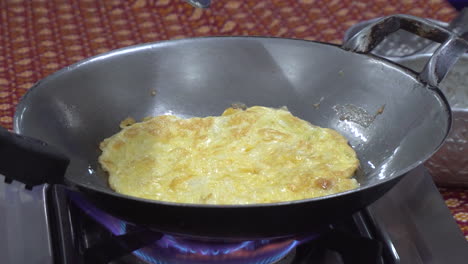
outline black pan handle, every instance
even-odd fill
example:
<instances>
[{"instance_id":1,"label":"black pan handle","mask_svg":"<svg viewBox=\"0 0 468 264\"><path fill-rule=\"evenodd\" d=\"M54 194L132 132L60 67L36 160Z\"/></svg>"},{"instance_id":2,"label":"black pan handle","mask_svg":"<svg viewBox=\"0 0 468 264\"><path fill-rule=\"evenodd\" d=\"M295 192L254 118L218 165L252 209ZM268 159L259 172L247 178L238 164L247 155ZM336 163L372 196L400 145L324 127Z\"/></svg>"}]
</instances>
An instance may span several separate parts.
<instances>
[{"instance_id":1,"label":"black pan handle","mask_svg":"<svg viewBox=\"0 0 468 264\"><path fill-rule=\"evenodd\" d=\"M364 28L343 44L343 49L359 53L369 53L374 48L388 35L400 29L407 31L442 44L435 52L418 77L422 83L436 88L452 67L458 60L468 49L468 33L460 32L458 27L459 21L455 21L455 26L452 30L446 29L432 22L422 18L406 15L394 15L385 17ZM468 15L466 12L458 19L463 22Z\"/></svg>"},{"instance_id":2,"label":"black pan handle","mask_svg":"<svg viewBox=\"0 0 468 264\"><path fill-rule=\"evenodd\" d=\"M4 128L0 126L0 173L5 177L6 181L15 180L24 183L27 187L31 187L46 183L56 184L54 183L63 183L65 172L69 164L70 160L58 150L42 141L32 138L10 132Z\"/></svg>"}]
</instances>

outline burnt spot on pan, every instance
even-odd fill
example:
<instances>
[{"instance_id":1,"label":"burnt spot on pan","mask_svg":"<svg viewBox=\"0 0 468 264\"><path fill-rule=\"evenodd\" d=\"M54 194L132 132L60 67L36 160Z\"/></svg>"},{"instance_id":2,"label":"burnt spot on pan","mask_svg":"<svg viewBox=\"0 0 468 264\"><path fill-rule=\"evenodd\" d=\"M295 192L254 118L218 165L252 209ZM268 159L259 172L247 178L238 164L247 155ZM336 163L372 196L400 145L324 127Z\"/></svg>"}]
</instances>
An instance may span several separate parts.
<instances>
[{"instance_id":1,"label":"burnt spot on pan","mask_svg":"<svg viewBox=\"0 0 468 264\"><path fill-rule=\"evenodd\" d=\"M385 108L385 104L378 109L375 114L371 114L366 110L361 107L351 104L346 104L344 105L335 105L333 108L337 113L340 121L347 121L355 123L360 125L366 128L370 126L376 118L379 115L383 114Z\"/></svg>"},{"instance_id":2,"label":"burnt spot on pan","mask_svg":"<svg viewBox=\"0 0 468 264\"><path fill-rule=\"evenodd\" d=\"M246 104L239 102L235 102L231 104L231 108L235 109L239 109L246 110L248 108Z\"/></svg>"},{"instance_id":3,"label":"burnt spot on pan","mask_svg":"<svg viewBox=\"0 0 468 264\"><path fill-rule=\"evenodd\" d=\"M375 116L374 114L374 119L379 115L383 114L385 108L385 104L383 105L377 110Z\"/></svg>"},{"instance_id":4,"label":"burnt spot on pan","mask_svg":"<svg viewBox=\"0 0 468 264\"><path fill-rule=\"evenodd\" d=\"M321 104L324 99L324 97L321 97L319 101L318 102L313 104L313 106L315 109L319 109L319 108Z\"/></svg>"}]
</instances>

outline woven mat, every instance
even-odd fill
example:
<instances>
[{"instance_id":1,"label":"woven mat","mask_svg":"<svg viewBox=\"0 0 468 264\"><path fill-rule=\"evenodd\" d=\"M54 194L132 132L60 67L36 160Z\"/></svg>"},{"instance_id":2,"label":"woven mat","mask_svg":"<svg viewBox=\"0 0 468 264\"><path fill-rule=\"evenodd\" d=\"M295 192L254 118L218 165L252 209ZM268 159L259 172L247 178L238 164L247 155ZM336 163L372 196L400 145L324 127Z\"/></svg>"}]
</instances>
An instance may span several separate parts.
<instances>
[{"instance_id":1,"label":"woven mat","mask_svg":"<svg viewBox=\"0 0 468 264\"><path fill-rule=\"evenodd\" d=\"M326 1L314 0L214 0L211 8L206 10L194 8L180 0L102 0L2 0L0 4L0 125L12 129L12 118L15 107L21 96L37 81L65 66L90 56L118 48L140 43L197 36L218 35L264 35L315 40L336 43L340 43L346 29L360 21L396 13L404 13L446 21L450 21L457 12L442 0L377 0L369 1L335 0ZM462 230L468 238L468 190L458 189L440 189Z\"/></svg>"}]
</instances>

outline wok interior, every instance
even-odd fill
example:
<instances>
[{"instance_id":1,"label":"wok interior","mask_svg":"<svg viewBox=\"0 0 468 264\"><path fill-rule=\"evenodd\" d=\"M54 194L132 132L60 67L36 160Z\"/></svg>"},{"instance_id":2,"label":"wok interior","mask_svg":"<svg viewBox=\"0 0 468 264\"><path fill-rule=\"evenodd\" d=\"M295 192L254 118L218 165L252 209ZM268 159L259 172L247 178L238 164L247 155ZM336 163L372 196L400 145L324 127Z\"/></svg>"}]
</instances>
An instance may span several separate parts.
<instances>
[{"instance_id":1,"label":"wok interior","mask_svg":"<svg viewBox=\"0 0 468 264\"><path fill-rule=\"evenodd\" d=\"M336 129L347 137L356 151L361 162L361 168L356 177L363 187L397 176L433 153L445 137L449 124L449 114L444 100L435 92L422 86L410 73L396 66L378 59L345 51L335 46L297 40L262 38L203 38L145 45L129 48L100 56L65 69L45 79L27 94L18 107L15 120L15 128L18 132L38 138L56 146L72 158L72 162L66 176L72 182L110 192L105 174L97 163L100 141L119 131L119 123L128 116L139 120L147 116L166 114L175 114L183 117L217 115L233 103L240 102L249 106L258 105L274 107L286 106L295 115L319 126ZM367 126L362 122L375 115L375 119ZM339 113L334 109L345 109L345 113ZM376 113L384 106L382 114Z\"/></svg>"}]
</instances>

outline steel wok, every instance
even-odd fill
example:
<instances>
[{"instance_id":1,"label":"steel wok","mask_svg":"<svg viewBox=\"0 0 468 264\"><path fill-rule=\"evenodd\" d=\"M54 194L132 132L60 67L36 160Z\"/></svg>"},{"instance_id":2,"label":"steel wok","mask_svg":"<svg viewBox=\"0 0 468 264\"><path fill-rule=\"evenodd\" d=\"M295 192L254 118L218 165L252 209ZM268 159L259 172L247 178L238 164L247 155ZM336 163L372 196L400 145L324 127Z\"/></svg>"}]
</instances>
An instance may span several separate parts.
<instances>
[{"instance_id":1,"label":"steel wok","mask_svg":"<svg viewBox=\"0 0 468 264\"><path fill-rule=\"evenodd\" d=\"M0 172L11 179L22 181L31 186L43 183L68 185L73 191L78 191L100 208L116 216L158 231L201 237L243 238L278 237L314 231L318 227L360 210L376 200L393 186L409 171L428 159L439 147L447 135L451 122L450 107L437 86L458 57L465 52L468 46L464 38L423 19L402 15L397 15L384 18L365 28L342 46L301 40L260 37L212 37L150 43L117 50L91 58L65 68L37 83L20 101L14 119L15 141L2 150L12 148L27 137L32 137L50 144L46 145L31 141L22 144L23 150L40 154L49 153L49 159L57 162L59 170L41 172L43 161L38 164L36 157L13 155L22 151L0 153L3 160ZM347 137L360 158L361 168L356 177L360 184L359 189L319 198L268 204L242 205L213 205L181 204L140 199L116 193L107 184L106 176L97 163L99 141L119 131L119 122L129 116L139 119L147 116L171 113L184 117L218 115L227 107L236 102L274 107L287 106L293 114L314 124L335 129ZM399 29L404 29L435 41L443 43L420 74L368 53L386 36ZM58 152L62 153L71 160L65 175L59 173L67 167L67 162Z\"/></svg>"}]
</instances>

